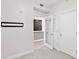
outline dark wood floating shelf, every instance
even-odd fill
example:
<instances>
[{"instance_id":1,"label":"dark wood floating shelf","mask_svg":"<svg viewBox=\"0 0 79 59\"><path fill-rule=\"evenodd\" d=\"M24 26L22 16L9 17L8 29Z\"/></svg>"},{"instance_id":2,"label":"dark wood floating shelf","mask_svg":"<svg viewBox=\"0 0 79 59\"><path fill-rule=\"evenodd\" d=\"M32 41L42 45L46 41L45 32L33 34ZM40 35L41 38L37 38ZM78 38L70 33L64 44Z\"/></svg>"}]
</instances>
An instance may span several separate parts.
<instances>
[{"instance_id":1,"label":"dark wood floating shelf","mask_svg":"<svg viewBox=\"0 0 79 59\"><path fill-rule=\"evenodd\" d=\"M1 27L24 27L24 23L18 22L1 22Z\"/></svg>"}]
</instances>

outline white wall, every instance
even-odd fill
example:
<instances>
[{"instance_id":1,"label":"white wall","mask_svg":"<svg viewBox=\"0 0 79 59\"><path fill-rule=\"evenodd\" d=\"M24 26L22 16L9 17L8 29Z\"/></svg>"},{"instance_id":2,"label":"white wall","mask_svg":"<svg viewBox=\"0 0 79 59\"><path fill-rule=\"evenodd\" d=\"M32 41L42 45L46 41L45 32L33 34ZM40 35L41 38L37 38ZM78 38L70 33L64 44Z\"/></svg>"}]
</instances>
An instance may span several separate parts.
<instances>
[{"instance_id":1,"label":"white wall","mask_svg":"<svg viewBox=\"0 0 79 59\"><path fill-rule=\"evenodd\" d=\"M60 44L61 50L70 55L76 57L77 46L76 48L77 44L76 46L77 42L75 41L77 41L76 37L77 27L77 21L76 10L72 11L71 9L72 12L69 12L58 15L60 18L60 30L61 28L60 33L63 35L59 37L61 38L58 40L60 40ZM58 20L59 20L59 19L58 18Z\"/></svg>"},{"instance_id":2,"label":"white wall","mask_svg":"<svg viewBox=\"0 0 79 59\"><path fill-rule=\"evenodd\" d=\"M76 6L77 2L76 0L63 0L61 1L63 2L59 3L53 7L52 8L50 14L50 15L53 14L54 16L55 23L54 26L54 32L55 30L54 37L55 35L54 40L54 46L56 49L60 49L61 48L60 45L60 40L62 40L60 37L60 32L61 34L60 29L60 16L58 16L62 13L69 12L68 13L73 11L73 10L77 9L77 4ZM70 30L69 28L68 30ZM64 14L62 14L62 15L63 15ZM75 18L75 20L76 20L76 19ZM65 21L66 21L66 20L65 19ZM75 42L75 44L76 44L76 43Z\"/></svg>"},{"instance_id":3,"label":"white wall","mask_svg":"<svg viewBox=\"0 0 79 59\"><path fill-rule=\"evenodd\" d=\"M77 5L75 4L77 4L77 0L63 0L59 3L58 3L53 7L52 7L49 15L53 14L54 15L55 23L55 27L54 25L55 29L54 27L55 34L54 32L55 36L54 40L55 38L54 43L55 46L53 47L58 48L59 46L58 47L59 43L58 44L59 40L58 42L59 37L60 29L59 25L60 21L56 19L59 19L58 15L57 17L56 15L62 12L65 12L69 10L77 9Z\"/></svg>"},{"instance_id":4,"label":"white wall","mask_svg":"<svg viewBox=\"0 0 79 59\"><path fill-rule=\"evenodd\" d=\"M34 16L35 17L46 17L48 14L43 13L39 11L33 10Z\"/></svg>"},{"instance_id":5,"label":"white wall","mask_svg":"<svg viewBox=\"0 0 79 59\"><path fill-rule=\"evenodd\" d=\"M33 9L32 0L3 0L1 1L2 5L2 8L1 6L2 10L1 12L2 16L1 14L2 18L2 21L7 21L11 22L9 21L19 22L23 22L24 23L24 27L22 28L23 27L19 28L14 28L16 27L12 28L7 27L5 28L6 27L1 28L1 38L2 36L1 41L1 46L2 44L1 50L2 48L1 52L2 56L1 54L2 57L6 57L14 55L21 53L24 53L32 49L33 34Z\"/></svg>"}]
</instances>

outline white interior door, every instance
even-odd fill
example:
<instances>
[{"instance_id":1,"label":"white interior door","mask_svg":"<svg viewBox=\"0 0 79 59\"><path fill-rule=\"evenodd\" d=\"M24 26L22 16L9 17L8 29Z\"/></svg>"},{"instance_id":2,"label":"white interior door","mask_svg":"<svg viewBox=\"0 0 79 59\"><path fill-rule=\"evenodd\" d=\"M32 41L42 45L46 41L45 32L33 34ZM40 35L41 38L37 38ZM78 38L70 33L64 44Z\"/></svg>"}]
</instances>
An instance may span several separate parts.
<instances>
[{"instance_id":1,"label":"white interior door","mask_svg":"<svg viewBox=\"0 0 79 59\"><path fill-rule=\"evenodd\" d=\"M53 49L53 18L52 17L54 16L48 16L50 17L46 17L45 20L45 36L44 45L51 49Z\"/></svg>"},{"instance_id":2,"label":"white interior door","mask_svg":"<svg viewBox=\"0 0 79 59\"><path fill-rule=\"evenodd\" d=\"M72 11L74 12L63 13L65 14L60 15L60 44L61 50L70 55L76 57L77 46L76 48L77 44L76 46L77 40L76 36L77 30L77 29L76 25L77 27L76 23L77 25L77 20L76 11Z\"/></svg>"}]
</instances>

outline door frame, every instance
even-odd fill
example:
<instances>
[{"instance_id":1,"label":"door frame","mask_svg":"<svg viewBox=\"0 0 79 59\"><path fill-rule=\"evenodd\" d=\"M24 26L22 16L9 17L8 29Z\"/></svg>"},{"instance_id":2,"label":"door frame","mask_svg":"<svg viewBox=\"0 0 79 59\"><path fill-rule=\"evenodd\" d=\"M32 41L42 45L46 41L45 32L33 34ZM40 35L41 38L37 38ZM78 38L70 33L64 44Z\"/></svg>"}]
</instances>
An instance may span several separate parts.
<instances>
[{"instance_id":1,"label":"door frame","mask_svg":"<svg viewBox=\"0 0 79 59\"><path fill-rule=\"evenodd\" d=\"M50 27L52 28L54 25L53 24L53 15L51 15L49 16L44 18L44 29L45 27L44 34L44 45L50 49L53 49L54 47L54 27L53 30L51 33L51 36L53 32L52 42L51 40L51 45L47 44L46 41L46 18L49 18L50 16L51 20L51 26L52 24L53 26ZM51 30L52 30L53 29L51 29Z\"/></svg>"}]
</instances>

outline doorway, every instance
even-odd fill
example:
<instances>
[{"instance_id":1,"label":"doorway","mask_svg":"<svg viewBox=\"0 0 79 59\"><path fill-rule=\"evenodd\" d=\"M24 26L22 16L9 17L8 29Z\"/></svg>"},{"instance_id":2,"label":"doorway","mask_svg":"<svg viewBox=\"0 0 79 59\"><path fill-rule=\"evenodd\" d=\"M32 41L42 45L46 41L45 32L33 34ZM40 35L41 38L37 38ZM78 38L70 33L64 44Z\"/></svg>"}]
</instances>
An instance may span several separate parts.
<instances>
[{"instance_id":1,"label":"doorway","mask_svg":"<svg viewBox=\"0 0 79 59\"><path fill-rule=\"evenodd\" d=\"M33 27L34 31L34 41L33 43L34 49L42 48L40 47L44 46L44 19L41 17L35 17L35 19L33 21L34 29Z\"/></svg>"},{"instance_id":2,"label":"doorway","mask_svg":"<svg viewBox=\"0 0 79 59\"><path fill-rule=\"evenodd\" d=\"M34 46L35 50L37 48L39 48L43 46L50 48L48 49L53 49L54 43L54 29L53 16L52 15L44 18L36 17L35 16L34 23ZM42 29L39 28L40 26L41 28Z\"/></svg>"}]
</instances>

